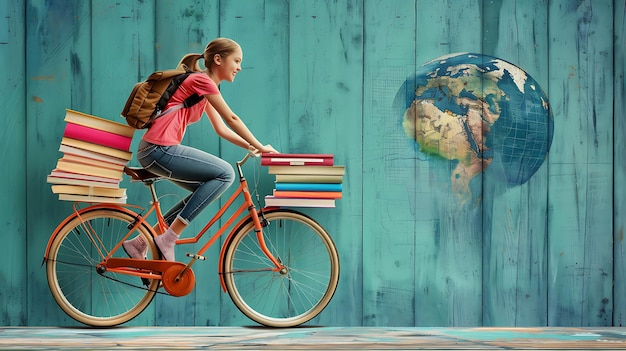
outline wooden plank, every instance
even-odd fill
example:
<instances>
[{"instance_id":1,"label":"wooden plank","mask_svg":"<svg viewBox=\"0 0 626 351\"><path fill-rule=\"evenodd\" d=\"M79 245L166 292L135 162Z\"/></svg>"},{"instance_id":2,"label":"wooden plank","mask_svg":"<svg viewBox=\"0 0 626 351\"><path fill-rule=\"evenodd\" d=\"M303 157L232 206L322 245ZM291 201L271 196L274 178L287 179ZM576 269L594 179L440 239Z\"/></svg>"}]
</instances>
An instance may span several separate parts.
<instances>
[{"instance_id":1,"label":"wooden plank","mask_svg":"<svg viewBox=\"0 0 626 351\"><path fill-rule=\"evenodd\" d=\"M285 68L288 64L288 49L285 44L288 40L288 18L289 4L281 0L264 1L254 0L246 2L246 7L236 2L222 2L220 6L220 36L230 38L238 42L243 52L242 70L232 83L224 82L221 86L221 92L233 111L240 116L259 141L265 144L270 144L282 151L281 137L288 118L288 72ZM259 185L257 189L261 202L264 195L271 193L274 184L265 167L259 167L257 160L253 160L244 167L244 174L249 181L249 186L253 187ZM220 292L221 313L218 320L220 325L248 325L252 323L232 302L228 294ZM234 163L244 156L245 151L223 139L220 143L220 152L223 158ZM210 135L216 134L211 130ZM263 207L262 203L256 207Z\"/></svg>"},{"instance_id":2,"label":"wooden plank","mask_svg":"<svg viewBox=\"0 0 626 351\"><path fill-rule=\"evenodd\" d=\"M384 1L366 1L365 14L365 56L363 102L363 136L365 141L378 141L363 143L364 162L363 167L363 203L368 205L363 205L363 276L367 277L363 283L363 324L369 326L395 325L400 326L414 325L415 319L415 296L415 241L414 205L415 160L405 134L399 123L405 110L394 107L394 100L399 88L403 86L406 77L414 72L415 52L415 0L397 1L392 5Z\"/></svg>"},{"instance_id":3,"label":"wooden plank","mask_svg":"<svg viewBox=\"0 0 626 351\"><path fill-rule=\"evenodd\" d=\"M87 90L94 98L91 104L91 110L82 110L104 118L123 123L120 113L133 86L137 82L146 78L155 68L154 1L138 2L124 2L98 1L91 5L91 36L88 41L95 44L85 45L91 49L90 65L91 77ZM130 183L126 176L121 186L127 189L128 203L147 205L149 200L149 192L140 184ZM155 325L156 315L161 316L162 311L156 308L161 300L160 296L141 314L127 325ZM137 135L142 132L136 132L130 150L134 152L140 139ZM138 166L135 155L129 164Z\"/></svg>"},{"instance_id":4,"label":"wooden plank","mask_svg":"<svg viewBox=\"0 0 626 351\"><path fill-rule=\"evenodd\" d=\"M534 326L547 324L547 304L546 207L548 164L546 160L541 168L525 183L512 186L503 183L502 178L488 171L483 179L484 222L483 235L484 268L483 285L484 289L483 310L484 317L483 326ZM548 65L547 0L537 0L519 3L497 1L484 6L483 25L485 40L483 53L511 62L522 69L537 82L540 88L548 89ZM536 90L528 89L524 91L531 100L529 94L535 94ZM494 128L490 133L493 138L497 132ZM548 133L548 125L543 132ZM531 37L526 33L535 33ZM496 163L489 166L497 167Z\"/></svg>"},{"instance_id":5,"label":"wooden plank","mask_svg":"<svg viewBox=\"0 0 626 351\"><path fill-rule=\"evenodd\" d=\"M170 2L156 1L154 17L156 31L155 36L155 69L163 69L174 68L186 53L203 53L207 44L218 35L219 25L219 2L198 2L182 1ZM219 248L215 246L203 255L208 259L192 266L196 277L196 286L190 295L179 298L167 298L160 300L156 308L164 313L159 313L157 323L161 325L218 325L220 316L220 299L216 298L221 292L215 263L219 256ZM220 141L208 120L204 119L188 127L182 144L197 148L201 150L219 155L216 151L220 149ZM202 211L181 235L185 238L195 236L219 209L220 201L215 201ZM159 185L160 194L176 194L164 202L162 209L166 211L181 199L187 196L189 192L168 182ZM176 250L177 259L187 263L186 253L196 253L216 230L212 230L196 245L179 245ZM199 60L200 67L204 69L204 60Z\"/></svg>"},{"instance_id":6,"label":"wooden plank","mask_svg":"<svg viewBox=\"0 0 626 351\"><path fill-rule=\"evenodd\" d=\"M530 2L480 1L464 2L423 0L402 2L249 0L241 10L238 2L149 1L137 2L34 1L24 4L11 1L0 4L1 22L7 29L0 32L0 59L7 74L0 87L9 98L2 109L8 117L0 135L14 149L4 157L14 166L1 171L13 186L6 189L3 219L12 233L0 273L0 301L10 301L0 319L7 325L77 325L56 306L47 287L45 272L37 260L55 226L71 212L71 204L58 202L43 179L56 163L65 107L73 108L119 121L118 113L133 84L161 65L169 67L186 51L199 51L216 35L232 36L244 46L244 70L234 83L222 87L226 98L260 138L283 151L335 152L338 162L347 165L346 189L337 209L310 211L334 235L340 250L342 273L339 289L329 308L313 323L329 325L394 324L428 326L479 325L623 325L626 305L620 298L626 289L625 251L623 239L626 169L624 151L624 65L625 59L624 4L619 1L550 1L534 0ZM449 180L454 164L415 155L414 145L400 133L401 115L391 123L380 114L390 111L391 90L415 91L403 75L414 74L422 63L447 53L462 51L486 52L520 65L547 91L555 113L555 139L548 161L528 183L499 194L478 188L485 195L474 210L456 208ZM213 300L217 279L212 263L195 267L200 283L193 295L178 299L161 297L131 325L177 324L210 325L251 324L236 311L223 313L229 296L220 293L221 301ZM208 139L213 130L205 121L189 130L185 143L214 149L229 160L238 157L238 148ZM130 202L146 203L148 195L138 183L129 189ZM162 182L159 193L183 195L179 188ZM399 296L397 301L376 297L373 291ZM394 182L381 182L385 173ZM486 177L477 183L491 184Z\"/></svg>"},{"instance_id":7,"label":"wooden plank","mask_svg":"<svg viewBox=\"0 0 626 351\"><path fill-rule=\"evenodd\" d=\"M549 261L548 320L549 325L594 325L599 326L611 324L613 267L612 256L612 203L605 200L611 198L613 134L612 123L612 88L613 34L612 27L605 24L612 22L613 14L612 1L583 1L575 4L567 1L550 2L550 88L552 105L555 111L555 136L550 157L548 248ZM566 36L557 33L577 33Z\"/></svg>"},{"instance_id":8,"label":"wooden plank","mask_svg":"<svg viewBox=\"0 0 626 351\"><path fill-rule=\"evenodd\" d=\"M0 341L7 350L65 350L84 349L87 343L90 350L119 350L158 349L165 350L214 349L225 350L323 350L429 350L433 351L462 350L625 350L623 335L626 328L567 328L563 327L543 328L409 328L387 327L331 327L297 328L195 327L158 327L151 327L83 329L79 328L33 328L17 327L0 329Z\"/></svg>"},{"instance_id":9,"label":"wooden plank","mask_svg":"<svg viewBox=\"0 0 626 351\"><path fill-rule=\"evenodd\" d=\"M221 87L222 93L234 112L242 118L248 127L262 143L273 145L278 151L287 152L286 143L289 137L284 129L289 119L289 73L286 68L289 64L288 46L289 30L289 2L282 0L261 1L255 0L247 2L245 7L233 2L222 3L220 8L222 21L220 25L221 36L230 37L241 45L243 52L242 70L232 84L225 82ZM274 178L267 174L267 168L248 167L248 178L254 174L254 179L258 179L258 192L262 197L272 193ZM241 159L244 154L242 149L224 140L221 143L221 153L226 160L235 161Z\"/></svg>"},{"instance_id":10,"label":"wooden plank","mask_svg":"<svg viewBox=\"0 0 626 351\"><path fill-rule=\"evenodd\" d=\"M624 240L624 228L626 224L626 183L626 136L626 120L621 116L626 116L626 89L624 84L626 73L626 2L614 1L614 8L614 56L613 95L614 99L613 106L613 135L614 139L613 150L613 199L614 203L613 214L614 266L614 303L613 326L626 326L626 300L617 297L626 296L626 248Z\"/></svg>"},{"instance_id":11,"label":"wooden plank","mask_svg":"<svg viewBox=\"0 0 626 351\"><path fill-rule=\"evenodd\" d=\"M42 257L49 236L60 221L71 213L71 204L58 201L57 196L53 195L45 179L61 155L58 150L64 126L65 109L69 107L79 109L90 106L92 96L82 89L88 90L91 79L89 64L90 60L90 33L89 8L88 3L78 1L66 2L33 1L26 9L25 23L26 33L26 96L28 96L26 108L26 136L27 140L26 171L22 176L30 180L28 186L26 200L29 205L25 220L28 224L27 243L27 257ZM59 309L53 299L47 286L45 271L38 262L30 261L28 268L29 283L28 304L24 311L28 317L30 325L77 325Z\"/></svg>"},{"instance_id":12,"label":"wooden plank","mask_svg":"<svg viewBox=\"0 0 626 351\"><path fill-rule=\"evenodd\" d=\"M329 307L312 324L360 325L361 321L362 247L362 183L361 179L362 165L362 144L363 38L363 1L349 0L334 2L316 0L289 2L289 105L288 121L282 124L280 151L288 152L334 153L337 164L347 166L343 182L343 197L334 210L323 209L306 211L317 219L333 237L338 248L341 264L341 275L338 289Z\"/></svg>"},{"instance_id":13,"label":"wooden plank","mask_svg":"<svg viewBox=\"0 0 626 351\"><path fill-rule=\"evenodd\" d=\"M24 75L26 71L25 42L25 29L23 25L25 16L25 9L20 0L13 0L0 3L0 17L2 21L0 27L0 65L4 78L0 86L0 94L6 97L0 109L0 113L3 117L3 126L0 130L0 138L7 147L2 157L5 167L0 168L0 178L6 181L3 191L3 200L0 204L0 220L7 231L4 242L4 254L0 256L0 291L0 305L4 307L4 312L0 313L0 324L5 325L24 325L29 322L26 315L28 278L26 249L27 245L26 198L27 193L26 156L27 149L25 108L26 102Z\"/></svg>"},{"instance_id":14,"label":"wooden plank","mask_svg":"<svg viewBox=\"0 0 626 351\"><path fill-rule=\"evenodd\" d=\"M417 222L416 231L416 322L416 326L433 326L440 325L455 326L482 325L481 305L482 301L482 218L480 198L482 175L477 175L472 179L471 199L463 204L459 199L459 193L452 188L453 170L459 161L427 156L417 151L415 174L415 214ZM427 74L421 64L448 54L458 52L471 52L480 53L482 32L480 21L481 1L459 3L452 1L418 1L416 9L417 17L416 36L416 75Z\"/></svg>"}]
</instances>

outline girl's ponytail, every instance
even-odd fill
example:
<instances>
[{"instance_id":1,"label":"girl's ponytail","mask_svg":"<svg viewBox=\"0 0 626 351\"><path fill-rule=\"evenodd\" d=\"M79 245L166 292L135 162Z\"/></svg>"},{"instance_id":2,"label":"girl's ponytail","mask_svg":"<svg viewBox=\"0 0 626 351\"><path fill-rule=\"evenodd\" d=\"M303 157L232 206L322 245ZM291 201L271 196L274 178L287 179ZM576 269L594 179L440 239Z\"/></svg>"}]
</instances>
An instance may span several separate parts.
<instances>
[{"instance_id":1,"label":"girl's ponytail","mask_svg":"<svg viewBox=\"0 0 626 351\"><path fill-rule=\"evenodd\" d=\"M203 58L203 54L189 53L182 57L177 66L177 69L183 69L185 68L195 72L201 72L202 70L199 65L198 62L199 59Z\"/></svg>"}]
</instances>

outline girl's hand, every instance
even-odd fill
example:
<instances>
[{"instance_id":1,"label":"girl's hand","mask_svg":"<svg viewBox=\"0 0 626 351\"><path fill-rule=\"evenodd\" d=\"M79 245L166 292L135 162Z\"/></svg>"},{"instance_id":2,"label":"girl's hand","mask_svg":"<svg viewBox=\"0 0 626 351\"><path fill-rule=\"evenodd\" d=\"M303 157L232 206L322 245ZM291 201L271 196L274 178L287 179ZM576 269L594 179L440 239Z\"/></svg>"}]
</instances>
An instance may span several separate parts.
<instances>
[{"instance_id":1,"label":"girl's hand","mask_svg":"<svg viewBox=\"0 0 626 351\"><path fill-rule=\"evenodd\" d=\"M280 153L269 144L266 145L264 145L261 151L263 152L261 153Z\"/></svg>"},{"instance_id":2,"label":"girl's hand","mask_svg":"<svg viewBox=\"0 0 626 351\"><path fill-rule=\"evenodd\" d=\"M262 149L258 149L251 145L249 145L248 150L252 155L257 156L261 156L261 154L266 153L279 153L278 151L274 149L270 144L263 146L263 148Z\"/></svg>"}]
</instances>

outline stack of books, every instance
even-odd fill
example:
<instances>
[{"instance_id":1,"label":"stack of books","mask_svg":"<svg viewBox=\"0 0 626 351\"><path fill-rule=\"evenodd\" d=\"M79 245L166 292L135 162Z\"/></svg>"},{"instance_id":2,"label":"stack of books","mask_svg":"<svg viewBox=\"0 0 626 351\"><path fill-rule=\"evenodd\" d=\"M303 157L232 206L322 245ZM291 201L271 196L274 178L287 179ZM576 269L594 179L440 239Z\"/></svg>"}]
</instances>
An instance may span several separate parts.
<instances>
[{"instance_id":1,"label":"stack of books","mask_svg":"<svg viewBox=\"0 0 626 351\"><path fill-rule=\"evenodd\" d=\"M130 150L134 129L126 125L91 115L67 109L65 119L66 124L59 151L63 153L63 157L58 160L56 166L47 177L47 182L51 184L52 192L59 195L59 200L70 201L126 203L126 190L120 187L125 166L132 157Z\"/></svg>"},{"instance_id":2,"label":"stack of books","mask_svg":"<svg viewBox=\"0 0 626 351\"><path fill-rule=\"evenodd\" d=\"M265 197L265 206L270 207L335 207L335 200L342 198L342 184L345 167L334 165L334 155L330 154L262 154L261 159L261 164L268 167L268 173L275 175L275 187L273 194Z\"/></svg>"}]
</instances>

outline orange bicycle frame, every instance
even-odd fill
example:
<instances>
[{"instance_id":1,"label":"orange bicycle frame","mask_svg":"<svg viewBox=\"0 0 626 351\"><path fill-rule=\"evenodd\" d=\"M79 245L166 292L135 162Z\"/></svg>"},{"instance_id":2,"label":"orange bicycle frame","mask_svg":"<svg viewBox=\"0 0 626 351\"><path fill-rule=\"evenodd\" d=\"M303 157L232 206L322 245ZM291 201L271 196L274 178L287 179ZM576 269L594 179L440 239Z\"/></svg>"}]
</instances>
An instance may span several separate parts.
<instances>
[{"instance_id":1,"label":"orange bicycle frame","mask_svg":"<svg viewBox=\"0 0 626 351\"><path fill-rule=\"evenodd\" d=\"M218 262L222 263L227 245L231 238L244 222L251 218L254 225L257 239L262 250L274 266L273 271L279 271L283 265L272 255L265 243L263 236L263 229L246 180L240 167L250 157L249 153L245 158L237 163L240 181L235 191L212 218L194 237L177 240L176 244L190 244L197 243L204 235L224 214L242 193L244 197L244 201L228 219L194 255L188 254L192 259L185 265L184 263L161 260L140 260L128 258L119 258L111 257L113 253L120 249L123 241L129 238L136 228L144 224L153 236L157 235L153 228L145 219L155 210L158 224L162 230L167 227L164 221L157 195L154 189L154 184L147 184L150 189L153 201L145 214L138 214L127 207L141 207L133 205L106 204L102 203L79 209L75 202L74 213L81 221L95 246L99 250L103 246L92 228L88 228L88 223L82 221L81 214L96 209L115 209L126 213L134 217L135 221L125 237L109 252L98 252L103 259L100 264L110 271L137 276L150 279L162 279L161 273L170 267L175 265L184 267L181 275L199 259L204 259L203 255L226 231L242 215L244 211L248 209L248 215L241 218L237 224L233 226L221 249ZM57 226L48 243L44 258L44 264L47 259L51 244L62 228L75 217L71 216ZM222 289L226 291L223 275L223 265L219 264L218 269Z\"/></svg>"}]
</instances>

